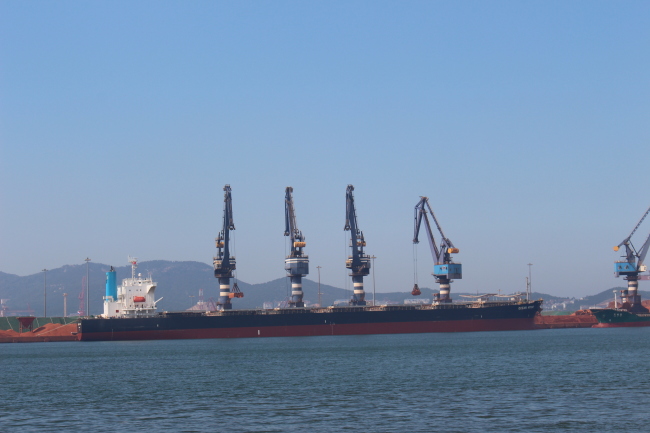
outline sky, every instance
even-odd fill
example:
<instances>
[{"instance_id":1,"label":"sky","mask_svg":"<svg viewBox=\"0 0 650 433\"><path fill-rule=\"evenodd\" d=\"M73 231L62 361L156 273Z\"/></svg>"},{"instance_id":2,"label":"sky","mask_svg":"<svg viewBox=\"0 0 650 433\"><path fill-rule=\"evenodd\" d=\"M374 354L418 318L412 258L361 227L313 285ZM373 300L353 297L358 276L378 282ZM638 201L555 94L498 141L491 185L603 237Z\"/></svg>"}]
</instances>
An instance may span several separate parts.
<instances>
[{"instance_id":1,"label":"sky","mask_svg":"<svg viewBox=\"0 0 650 433\"><path fill-rule=\"evenodd\" d=\"M559 296L582 297L626 283L614 277L613 264L621 255L611 249L631 232L650 204L648 167L650 162L650 3L642 1L136 1L6 1L0 2L0 272L28 275L91 258L93 262L122 266L128 259L213 262L214 239L222 228L224 184L231 184L235 230L232 234L239 281L255 284L283 277L288 244L284 232L284 190L292 185L298 226L306 238L312 281L321 265L321 282L344 288L352 286L344 263L349 253L349 232L345 232L345 187L353 184L358 222L374 260L374 272L364 280L368 291L410 291L416 281L421 287L434 287L432 255L422 233L418 246L413 245L414 205L426 195L446 235L461 251L454 258L463 265L463 278L452 283L452 292L523 292L530 271L532 290ZM640 246L650 230L646 220L632 240Z\"/></svg>"}]
</instances>

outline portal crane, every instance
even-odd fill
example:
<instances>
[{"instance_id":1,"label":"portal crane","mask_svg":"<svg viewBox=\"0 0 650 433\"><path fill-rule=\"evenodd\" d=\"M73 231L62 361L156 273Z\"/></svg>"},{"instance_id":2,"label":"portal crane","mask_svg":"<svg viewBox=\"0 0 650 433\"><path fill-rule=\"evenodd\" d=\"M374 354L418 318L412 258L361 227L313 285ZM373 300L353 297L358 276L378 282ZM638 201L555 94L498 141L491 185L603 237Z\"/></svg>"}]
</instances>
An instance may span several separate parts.
<instances>
[{"instance_id":1,"label":"portal crane","mask_svg":"<svg viewBox=\"0 0 650 433\"><path fill-rule=\"evenodd\" d=\"M285 229L284 236L290 236L291 248L290 255L285 258L285 268L288 277L290 277L292 289L292 295L289 303L289 307L304 307L302 285L302 277L306 276L309 272L309 263L308 256L302 251L306 245L305 238L297 226L292 194L293 188L290 186L285 189Z\"/></svg>"},{"instance_id":2,"label":"portal crane","mask_svg":"<svg viewBox=\"0 0 650 433\"><path fill-rule=\"evenodd\" d=\"M622 290L621 293L623 308L633 312L648 312L648 309L643 306L641 302L641 298L638 294L638 287L639 273L647 271L647 266L643 263L650 246L650 234L640 249L637 251L630 240L643 221L650 212L650 207L648 209L632 231L620 244L614 247L614 251L619 251L621 246L625 246L625 253L624 260L615 262L615 273L616 277L623 275L628 282L628 286L627 290Z\"/></svg>"},{"instance_id":3,"label":"portal crane","mask_svg":"<svg viewBox=\"0 0 650 433\"><path fill-rule=\"evenodd\" d=\"M232 211L231 187L228 184L224 186L224 203L223 226L222 230L216 239L217 256L213 258L214 272L215 277L218 278L220 289L220 295L217 302L217 310L229 310L233 308L230 299L241 294L237 288L234 293L230 293L230 279L234 277L233 273L236 268L236 262L235 257L230 255L229 244L230 235L229 234L230 230L235 230Z\"/></svg>"},{"instance_id":4,"label":"portal crane","mask_svg":"<svg viewBox=\"0 0 650 433\"><path fill-rule=\"evenodd\" d=\"M346 268L350 269L352 278L354 292L349 304L356 306L362 306L366 305L364 288L363 283L363 277L369 274L371 265L370 256L364 253L364 248L366 245L363 234L358 228L356 213L353 194L354 186L348 184L346 192L346 221L344 231L350 231L351 235L351 244L352 254L346 261Z\"/></svg>"},{"instance_id":5,"label":"portal crane","mask_svg":"<svg viewBox=\"0 0 650 433\"><path fill-rule=\"evenodd\" d=\"M79 301L79 308L77 314L82 317L87 315L86 314L85 302L85 298L87 291L87 277L83 275L82 282L82 288L80 293L78 297Z\"/></svg>"},{"instance_id":6,"label":"portal crane","mask_svg":"<svg viewBox=\"0 0 650 433\"><path fill-rule=\"evenodd\" d=\"M415 222L413 243L419 243L418 236L422 220L424 219L426 227L427 235L434 262L434 272L432 273L440 287L438 294L434 294L434 302L447 303L451 303L450 290L450 284L452 279L462 279L462 265L459 263L454 263L451 254L459 253L459 249L455 248L452 242L445 236L429 203L429 199L422 196L415 208ZM427 216L427 208L441 236L441 242L437 247L433 234L429 220ZM414 287L414 292L419 292L418 288Z\"/></svg>"}]
</instances>

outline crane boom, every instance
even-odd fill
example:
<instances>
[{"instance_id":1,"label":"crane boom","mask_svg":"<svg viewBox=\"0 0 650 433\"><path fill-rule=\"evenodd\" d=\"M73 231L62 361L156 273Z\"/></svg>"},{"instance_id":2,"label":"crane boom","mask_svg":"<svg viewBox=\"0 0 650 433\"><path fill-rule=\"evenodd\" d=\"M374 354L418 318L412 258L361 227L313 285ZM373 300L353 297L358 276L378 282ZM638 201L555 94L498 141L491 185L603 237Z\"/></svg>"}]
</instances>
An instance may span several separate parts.
<instances>
[{"instance_id":1,"label":"crane boom","mask_svg":"<svg viewBox=\"0 0 650 433\"><path fill-rule=\"evenodd\" d=\"M624 260L615 262L615 273L616 277L623 275L624 279L628 281L628 288L621 293L623 308L633 312L648 312L648 309L643 306L641 302L641 298L638 294L638 287L639 273L647 271L647 266L643 263L650 247L650 234L646 239L643 245L637 250L632 243L631 239L650 211L649 207L629 235L620 243L614 247L614 251L619 251L621 246L625 246L625 251Z\"/></svg>"},{"instance_id":2,"label":"crane boom","mask_svg":"<svg viewBox=\"0 0 650 433\"><path fill-rule=\"evenodd\" d=\"M366 244L363 233L358 227L358 225L353 193L354 189L354 185L348 185L346 192L346 220L344 228L345 231L350 231L351 235L351 244L352 254L346 261L346 268L351 270L350 276L352 277L354 292L349 305L361 306L366 305L363 281L363 277L368 275L370 271L370 257L364 253L364 248Z\"/></svg>"},{"instance_id":3,"label":"crane boom","mask_svg":"<svg viewBox=\"0 0 650 433\"><path fill-rule=\"evenodd\" d=\"M619 247L623 245L628 243L632 236L637 230L644 220L650 211L650 206L646 211L645 213L634 228L628 237L627 237L617 246Z\"/></svg>"},{"instance_id":4,"label":"crane boom","mask_svg":"<svg viewBox=\"0 0 650 433\"><path fill-rule=\"evenodd\" d=\"M434 270L433 274L440 287L439 293L434 295L440 303L448 303L452 302L449 294L451 279L462 279L462 265L459 263L454 263L451 255L460 252L445 235L430 205L428 197L421 196L419 202L415 205L414 226L414 233L413 244L420 243L418 238L422 220L424 220L428 239L434 262ZM430 214L440 234L441 239L439 247L436 243L430 223L427 214ZM419 293L419 289L416 286L413 293Z\"/></svg>"},{"instance_id":5,"label":"crane boom","mask_svg":"<svg viewBox=\"0 0 650 433\"><path fill-rule=\"evenodd\" d=\"M284 235L290 237L291 247L290 255L285 260L285 269L292 285L292 295L288 305L291 307L304 307L302 284L301 279L309 273L308 265L309 263L308 256L302 251L306 245L305 238L297 226L296 220L292 193L294 189L290 186L285 189L285 230Z\"/></svg>"},{"instance_id":6,"label":"crane boom","mask_svg":"<svg viewBox=\"0 0 650 433\"><path fill-rule=\"evenodd\" d=\"M217 256L213 258L214 272L214 276L219 279L220 292L220 296L217 303L217 309L222 310L232 309L232 305L230 299L236 294L241 295L241 292L233 293L230 292L230 280L234 275L233 273L236 268L236 262L235 257L230 255L230 230L235 230L232 208L231 186L227 184L223 188L224 192L224 201L223 224L222 229L218 236L215 240L217 249Z\"/></svg>"}]
</instances>

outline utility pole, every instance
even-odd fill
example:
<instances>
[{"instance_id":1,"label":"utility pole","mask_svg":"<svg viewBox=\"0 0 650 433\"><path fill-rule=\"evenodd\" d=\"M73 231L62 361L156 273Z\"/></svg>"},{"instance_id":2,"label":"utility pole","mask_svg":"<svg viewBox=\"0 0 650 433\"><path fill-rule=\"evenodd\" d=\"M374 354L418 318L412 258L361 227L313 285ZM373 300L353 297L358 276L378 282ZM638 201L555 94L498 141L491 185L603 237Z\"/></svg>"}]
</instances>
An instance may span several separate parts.
<instances>
[{"instance_id":1,"label":"utility pole","mask_svg":"<svg viewBox=\"0 0 650 433\"><path fill-rule=\"evenodd\" d=\"M42 271L44 274L44 317L47 317L46 304L46 275L47 269L43 269Z\"/></svg>"},{"instance_id":2,"label":"utility pole","mask_svg":"<svg viewBox=\"0 0 650 433\"><path fill-rule=\"evenodd\" d=\"M526 288L527 302L529 302L529 277L526 277Z\"/></svg>"},{"instance_id":3,"label":"utility pole","mask_svg":"<svg viewBox=\"0 0 650 433\"><path fill-rule=\"evenodd\" d=\"M376 306L375 297L376 292L375 287L375 268L374 261L376 258L374 255L370 257L372 259L372 263L373 287L373 307Z\"/></svg>"},{"instance_id":4,"label":"utility pole","mask_svg":"<svg viewBox=\"0 0 650 433\"><path fill-rule=\"evenodd\" d=\"M89 292L89 285L90 287L89 280L89 263L91 259L87 257L85 260L87 269L86 288L86 315L90 317L89 304L89 297L90 299Z\"/></svg>"},{"instance_id":5,"label":"utility pole","mask_svg":"<svg viewBox=\"0 0 650 433\"><path fill-rule=\"evenodd\" d=\"M319 307L322 308L321 298L320 283L320 272L321 266L317 266L318 274L318 299Z\"/></svg>"},{"instance_id":6,"label":"utility pole","mask_svg":"<svg viewBox=\"0 0 650 433\"><path fill-rule=\"evenodd\" d=\"M529 271L528 286L528 290L529 294L532 294L532 279L531 268L533 264L532 263L528 263Z\"/></svg>"}]
</instances>

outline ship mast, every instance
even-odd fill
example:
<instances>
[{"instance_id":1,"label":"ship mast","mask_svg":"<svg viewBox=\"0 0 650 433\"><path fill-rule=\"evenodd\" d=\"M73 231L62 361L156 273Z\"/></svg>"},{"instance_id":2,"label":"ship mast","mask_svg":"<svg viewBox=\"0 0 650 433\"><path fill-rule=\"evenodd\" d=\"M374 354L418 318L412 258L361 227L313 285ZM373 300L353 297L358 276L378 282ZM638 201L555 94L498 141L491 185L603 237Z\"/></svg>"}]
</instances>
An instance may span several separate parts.
<instances>
[{"instance_id":1,"label":"ship mast","mask_svg":"<svg viewBox=\"0 0 650 433\"><path fill-rule=\"evenodd\" d=\"M131 263L132 271L132 280L135 280L135 273L137 266L137 258L129 256L128 259L129 263Z\"/></svg>"}]
</instances>

